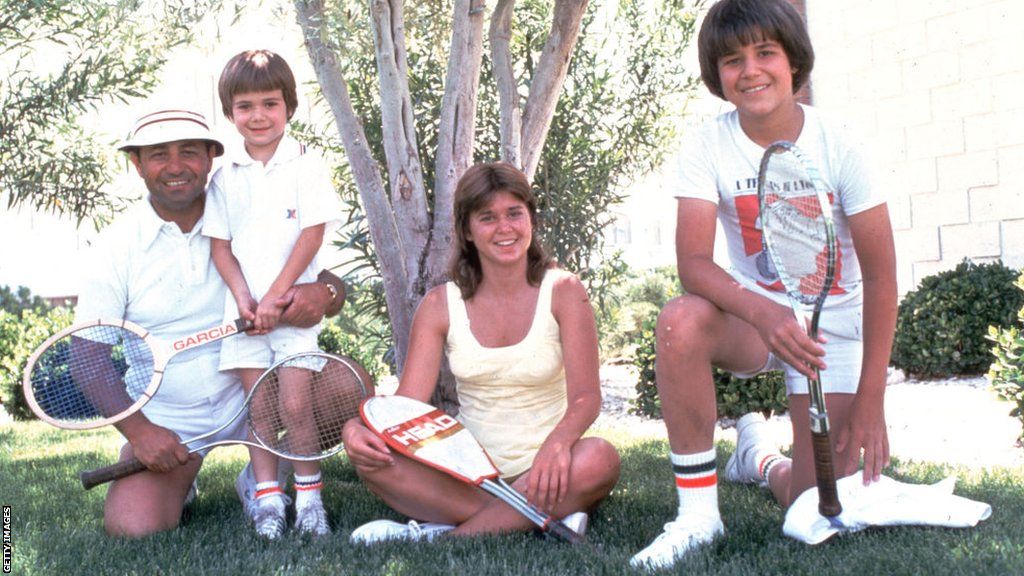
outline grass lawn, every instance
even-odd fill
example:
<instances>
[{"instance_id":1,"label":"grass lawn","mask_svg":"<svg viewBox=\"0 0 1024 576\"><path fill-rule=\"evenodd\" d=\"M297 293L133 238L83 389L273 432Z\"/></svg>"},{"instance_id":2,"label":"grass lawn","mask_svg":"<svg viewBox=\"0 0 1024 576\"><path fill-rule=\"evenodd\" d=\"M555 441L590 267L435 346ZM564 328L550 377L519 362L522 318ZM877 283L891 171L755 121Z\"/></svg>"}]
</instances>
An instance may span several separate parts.
<instances>
[{"instance_id":1,"label":"grass lawn","mask_svg":"<svg viewBox=\"0 0 1024 576\"><path fill-rule=\"evenodd\" d=\"M115 431L63 432L39 423L0 424L0 504L12 507L13 574L234 574L245 575L286 574L489 575L526 574L631 574L628 558L651 540L675 512L675 497L663 439L637 438L622 430L599 430L623 451L623 476L618 486L592 519L587 537L597 548L572 548L524 534L426 543L396 543L367 547L349 545L347 538L352 529L366 521L384 517L402 520L363 488L343 456L325 463L325 500L335 526L334 535L316 541L291 535L274 544L258 540L244 523L232 482L245 460L244 449L221 449L211 454L200 476L200 495L182 529L136 541L106 538L100 525L105 487L83 492L77 478L78 471L111 462L121 441ZM902 528L869 530L810 547L781 534L783 515L766 490L724 483L718 488L727 535L681 562L673 572L689 574L928 574L1024 574L1024 468L977 471L940 465L895 463L886 473L899 480L932 483L953 472L961 478L955 493L992 504L993 516L973 529ZM723 463L733 447L722 443L718 459Z\"/></svg>"}]
</instances>

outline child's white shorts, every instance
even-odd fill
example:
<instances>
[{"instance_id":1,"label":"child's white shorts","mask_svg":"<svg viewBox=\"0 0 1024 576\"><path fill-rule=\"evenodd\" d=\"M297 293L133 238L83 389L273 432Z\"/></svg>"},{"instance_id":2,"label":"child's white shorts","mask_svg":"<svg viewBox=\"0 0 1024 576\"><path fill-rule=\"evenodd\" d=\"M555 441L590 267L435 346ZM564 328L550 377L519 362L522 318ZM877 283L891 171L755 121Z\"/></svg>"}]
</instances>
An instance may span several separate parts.
<instances>
[{"instance_id":1,"label":"child's white shorts","mask_svg":"<svg viewBox=\"0 0 1024 576\"><path fill-rule=\"evenodd\" d=\"M219 367L221 371L242 368L268 368L275 362L295 353L314 351L318 349L319 326L304 328L280 325L267 334L255 336L243 334L222 340Z\"/></svg>"},{"instance_id":2,"label":"child's white shorts","mask_svg":"<svg viewBox=\"0 0 1024 576\"><path fill-rule=\"evenodd\" d=\"M825 393L844 393L855 394L858 388L863 356L863 324L862 303L855 303L823 310L819 320L819 332L827 338L825 346L826 354L824 359L828 369L821 371L822 388ZM808 393L807 377L801 374L770 352L766 364L756 371L745 373L731 372L737 378L750 378L764 372L776 370L784 371L788 395Z\"/></svg>"}]
</instances>

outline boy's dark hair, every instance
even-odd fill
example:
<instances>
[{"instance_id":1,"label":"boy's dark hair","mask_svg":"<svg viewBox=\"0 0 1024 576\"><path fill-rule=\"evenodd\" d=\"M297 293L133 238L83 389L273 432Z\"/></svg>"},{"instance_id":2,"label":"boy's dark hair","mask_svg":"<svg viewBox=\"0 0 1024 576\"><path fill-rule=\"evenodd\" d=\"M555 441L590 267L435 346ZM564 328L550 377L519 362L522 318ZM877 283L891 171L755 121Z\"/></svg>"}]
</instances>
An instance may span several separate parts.
<instances>
[{"instance_id":1,"label":"boy's dark hair","mask_svg":"<svg viewBox=\"0 0 1024 576\"><path fill-rule=\"evenodd\" d=\"M285 60L277 54L268 50L261 49L241 52L229 60L223 70L218 83L218 91L224 115L231 119L233 98L237 94L252 92L265 92L280 89L286 106L287 118L290 120L297 108L296 82L293 73Z\"/></svg>"},{"instance_id":2,"label":"boy's dark hair","mask_svg":"<svg viewBox=\"0 0 1024 576\"><path fill-rule=\"evenodd\" d=\"M472 214L487 207L498 193L503 192L510 194L527 206L532 228L531 243L527 251L527 278L530 285L539 286L553 259L544 248L537 233L538 217L537 201L530 184L524 173L505 161L472 165L458 181L454 195L454 238L451 260L449 266L449 276L459 288L463 300L468 300L474 295L484 276L477 248L468 238L469 219Z\"/></svg>"},{"instance_id":3,"label":"boy's dark hair","mask_svg":"<svg viewBox=\"0 0 1024 576\"><path fill-rule=\"evenodd\" d=\"M795 94L808 80L814 64L814 53L804 20L794 7L785 0L720 0L711 7L703 22L698 37L698 54L702 79L711 93L720 98L725 99L718 70L719 59L743 46L767 39L780 43L794 70L792 78L793 90Z\"/></svg>"}]
</instances>

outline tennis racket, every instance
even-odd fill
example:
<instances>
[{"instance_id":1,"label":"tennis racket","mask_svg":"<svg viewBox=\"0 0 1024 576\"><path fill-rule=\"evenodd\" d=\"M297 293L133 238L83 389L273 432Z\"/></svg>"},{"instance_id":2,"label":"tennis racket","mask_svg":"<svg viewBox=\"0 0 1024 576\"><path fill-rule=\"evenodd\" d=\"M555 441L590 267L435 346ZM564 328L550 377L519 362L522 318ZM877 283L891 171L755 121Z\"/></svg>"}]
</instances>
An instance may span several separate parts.
<instances>
[{"instance_id":1,"label":"tennis racket","mask_svg":"<svg viewBox=\"0 0 1024 576\"><path fill-rule=\"evenodd\" d=\"M275 363L260 376L246 397L244 405L225 423L215 429L183 442L192 453L223 445L242 444L264 449L284 459L296 461L317 461L328 457L342 450L342 431L346 421L358 415L360 404L367 395L367 386L358 370L346 359L318 351L291 355ZM79 475L85 489L146 470L146 466L134 458ZM254 440L232 439L201 443L233 425L239 418L245 418Z\"/></svg>"},{"instance_id":2,"label":"tennis racket","mask_svg":"<svg viewBox=\"0 0 1024 576\"><path fill-rule=\"evenodd\" d=\"M453 417L430 405L405 396L375 396L366 399L359 410L366 425L398 453L445 473L461 481L476 485L507 504L535 524L545 533L572 544L578 544L584 541L579 534L530 504L525 497L500 478L498 471L484 449L468 429Z\"/></svg>"},{"instance_id":3,"label":"tennis racket","mask_svg":"<svg viewBox=\"0 0 1024 576\"><path fill-rule=\"evenodd\" d=\"M28 405L40 419L60 428L84 430L115 423L137 411L155 394L161 383L167 363L177 354L249 330L253 325L241 319L199 331L170 342L159 340L142 327L128 320L105 320L101 319L71 326L53 335L40 345L30 358L23 379L23 390Z\"/></svg>"},{"instance_id":4,"label":"tennis racket","mask_svg":"<svg viewBox=\"0 0 1024 576\"><path fill-rule=\"evenodd\" d=\"M761 160L758 177L758 196L764 253L768 254L776 276L787 294L792 309L798 320L806 322L808 335L813 340L817 341L819 320L823 304L832 287L835 274L837 249L830 202L825 186L815 165L792 142L778 141L768 147ZM826 518L836 518L843 510L838 498L829 435L829 422L819 371L815 368L815 376L808 379L811 430L816 479L819 495L819 512ZM810 309L809 322L805 316Z\"/></svg>"}]
</instances>

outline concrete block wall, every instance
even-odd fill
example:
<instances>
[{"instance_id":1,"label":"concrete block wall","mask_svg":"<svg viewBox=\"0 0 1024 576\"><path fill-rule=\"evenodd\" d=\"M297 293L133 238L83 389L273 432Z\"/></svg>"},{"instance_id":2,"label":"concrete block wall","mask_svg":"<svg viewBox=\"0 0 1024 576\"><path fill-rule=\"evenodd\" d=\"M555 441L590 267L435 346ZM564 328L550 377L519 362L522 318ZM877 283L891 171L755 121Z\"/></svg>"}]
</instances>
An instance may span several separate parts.
<instances>
[{"instance_id":1,"label":"concrete block wall","mask_svg":"<svg viewBox=\"0 0 1024 576\"><path fill-rule=\"evenodd\" d=\"M895 231L900 293L913 289L923 277L952 268L965 257L980 262L1000 259L1011 267L1024 268L1024 99L1021 95L1024 85L1024 0L803 0L817 59L812 78L813 104L847 119L871 146L890 187L890 210Z\"/></svg>"}]
</instances>

